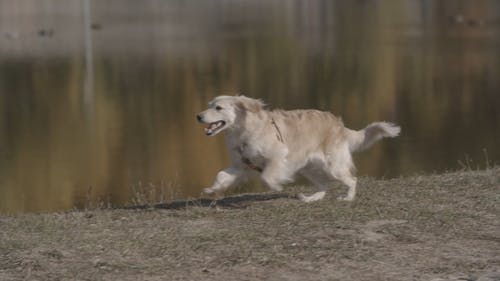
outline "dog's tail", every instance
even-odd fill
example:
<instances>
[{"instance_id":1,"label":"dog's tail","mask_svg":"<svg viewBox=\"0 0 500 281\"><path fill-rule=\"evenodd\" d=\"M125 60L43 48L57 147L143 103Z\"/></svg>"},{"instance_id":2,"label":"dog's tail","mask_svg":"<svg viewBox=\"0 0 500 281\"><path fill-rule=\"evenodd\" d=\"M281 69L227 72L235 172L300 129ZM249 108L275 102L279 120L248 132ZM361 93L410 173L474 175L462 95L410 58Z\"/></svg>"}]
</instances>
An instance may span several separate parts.
<instances>
[{"instance_id":1,"label":"dog's tail","mask_svg":"<svg viewBox=\"0 0 500 281\"><path fill-rule=\"evenodd\" d=\"M369 125L362 130L356 131L348 129L348 138L350 150L351 152L360 151L370 148L374 143L385 137L397 137L401 131L400 127L394 124L386 122L376 122Z\"/></svg>"}]
</instances>

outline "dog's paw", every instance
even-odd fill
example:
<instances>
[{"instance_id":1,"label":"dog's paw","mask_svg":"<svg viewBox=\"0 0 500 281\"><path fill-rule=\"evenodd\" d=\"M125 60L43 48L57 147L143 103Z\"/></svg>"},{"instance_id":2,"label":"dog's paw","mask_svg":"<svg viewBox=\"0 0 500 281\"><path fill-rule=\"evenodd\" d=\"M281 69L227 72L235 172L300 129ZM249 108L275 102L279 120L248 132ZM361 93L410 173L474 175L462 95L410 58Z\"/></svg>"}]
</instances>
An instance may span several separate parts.
<instances>
[{"instance_id":1,"label":"dog's paw","mask_svg":"<svg viewBox=\"0 0 500 281\"><path fill-rule=\"evenodd\" d=\"M222 197L224 193L224 191L222 190L211 188L204 188L202 192L202 195L206 195L218 197Z\"/></svg>"},{"instance_id":2,"label":"dog's paw","mask_svg":"<svg viewBox=\"0 0 500 281\"><path fill-rule=\"evenodd\" d=\"M272 191L276 192L280 192L283 191L283 187L280 185L272 184L274 185L269 185L269 187Z\"/></svg>"},{"instance_id":3,"label":"dog's paw","mask_svg":"<svg viewBox=\"0 0 500 281\"><path fill-rule=\"evenodd\" d=\"M302 193L300 193L296 195L298 197L296 198L303 202L307 202L307 196Z\"/></svg>"},{"instance_id":4,"label":"dog's paw","mask_svg":"<svg viewBox=\"0 0 500 281\"><path fill-rule=\"evenodd\" d=\"M354 197L345 196L341 196L336 199L339 201L343 201L350 202L354 200Z\"/></svg>"},{"instance_id":5,"label":"dog's paw","mask_svg":"<svg viewBox=\"0 0 500 281\"><path fill-rule=\"evenodd\" d=\"M326 194L326 192L322 191L318 192L317 192L310 196L307 196L301 193L300 192L297 196L300 201L308 203L313 202L320 200L324 198Z\"/></svg>"},{"instance_id":6,"label":"dog's paw","mask_svg":"<svg viewBox=\"0 0 500 281\"><path fill-rule=\"evenodd\" d=\"M203 194L209 195L213 195L217 192L213 189L211 188L204 188L203 190Z\"/></svg>"}]
</instances>

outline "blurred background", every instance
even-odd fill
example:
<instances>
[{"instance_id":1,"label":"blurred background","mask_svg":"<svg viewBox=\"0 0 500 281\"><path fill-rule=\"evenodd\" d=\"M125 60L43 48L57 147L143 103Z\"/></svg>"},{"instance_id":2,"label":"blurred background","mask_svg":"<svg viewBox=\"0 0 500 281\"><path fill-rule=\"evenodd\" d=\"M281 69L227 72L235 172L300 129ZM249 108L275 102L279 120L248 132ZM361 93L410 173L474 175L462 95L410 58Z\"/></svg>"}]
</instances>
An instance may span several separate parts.
<instances>
[{"instance_id":1,"label":"blurred background","mask_svg":"<svg viewBox=\"0 0 500 281\"><path fill-rule=\"evenodd\" d=\"M476 0L435 0L351 1L314 0L304 1L276 0L107 0L0 0L0 213L35 212L83 208L98 201L117 206L138 202L137 193L159 200L198 197L202 188L210 185L217 171L229 164L222 136L206 137L195 117L212 97L222 94L242 94L263 99L272 106L285 109L314 108L330 111L341 117L348 128L359 129L376 120L391 121L402 126L402 137L381 142L370 150L355 156L359 176L387 178L468 168L484 168L500 161L500 1Z\"/></svg>"}]
</instances>

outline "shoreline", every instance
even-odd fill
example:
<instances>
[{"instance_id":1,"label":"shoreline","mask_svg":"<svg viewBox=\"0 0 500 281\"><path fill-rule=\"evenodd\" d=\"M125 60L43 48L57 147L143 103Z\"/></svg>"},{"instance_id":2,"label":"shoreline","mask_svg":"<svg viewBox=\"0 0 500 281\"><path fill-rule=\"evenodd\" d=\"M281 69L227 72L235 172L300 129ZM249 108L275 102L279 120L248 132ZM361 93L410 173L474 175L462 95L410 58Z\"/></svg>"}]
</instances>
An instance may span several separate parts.
<instances>
[{"instance_id":1,"label":"shoreline","mask_svg":"<svg viewBox=\"0 0 500 281\"><path fill-rule=\"evenodd\" d=\"M500 167L495 167L481 171L461 171L431 175L421 175L385 180L361 178L358 196L352 203L336 201L336 196L346 191L337 184L323 201L311 203L303 203L293 197L294 192L312 192L311 187L296 186L281 194L266 193L237 195L224 198L216 204L201 200L174 202L150 206L70 211L57 213L0 215L0 280L346 280L465 280L478 280L500 272Z\"/></svg>"}]
</instances>

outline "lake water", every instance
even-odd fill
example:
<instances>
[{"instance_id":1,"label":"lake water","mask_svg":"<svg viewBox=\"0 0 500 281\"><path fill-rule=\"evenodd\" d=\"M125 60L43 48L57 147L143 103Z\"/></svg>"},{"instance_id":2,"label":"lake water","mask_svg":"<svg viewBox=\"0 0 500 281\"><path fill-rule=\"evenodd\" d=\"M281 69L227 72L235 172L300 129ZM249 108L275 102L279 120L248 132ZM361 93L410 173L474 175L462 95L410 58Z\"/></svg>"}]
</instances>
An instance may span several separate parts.
<instances>
[{"instance_id":1,"label":"lake water","mask_svg":"<svg viewBox=\"0 0 500 281\"><path fill-rule=\"evenodd\" d=\"M138 202L137 193L157 200L197 197L203 187L210 185L217 171L229 164L222 136L207 138L194 117L214 95L239 93L263 99L272 106L286 109L313 108L330 111L342 117L348 128L361 128L375 120L392 121L402 126L402 137L384 141L355 157L359 176L392 177L457 169L466 166L482 168L500 161L500 1L286 1L222 1L159 1L26 0L22 1L0 0L0 213L51 211L85 207L102 201L117 206Z\"/></svg>"}]
</instances>

